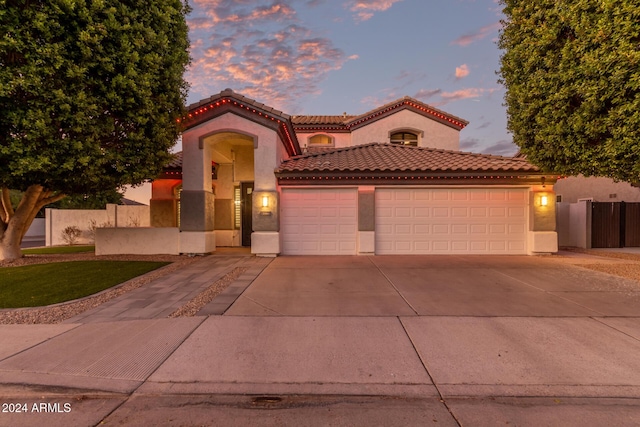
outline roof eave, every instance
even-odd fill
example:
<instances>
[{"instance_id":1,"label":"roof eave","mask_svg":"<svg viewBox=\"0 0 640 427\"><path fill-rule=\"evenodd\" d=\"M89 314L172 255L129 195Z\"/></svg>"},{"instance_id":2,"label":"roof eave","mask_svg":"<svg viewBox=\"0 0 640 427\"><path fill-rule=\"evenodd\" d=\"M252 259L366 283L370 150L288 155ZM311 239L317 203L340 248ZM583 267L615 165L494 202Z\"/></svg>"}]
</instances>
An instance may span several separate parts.
<instances>
[{"instance_id":1,"label":"roof eave","mask_svg":"<svg viewBox=\"0 0 640 427\"><path fill-rule=\"evenodd\" d=\"M482 171L478 170L472 171L432 171L426 172L418 171L285 171L276 170L275 174L281 184L295 185L302 183L336 183L350 184L360 182L367 182L401 184L424 184L435 183L439 185L448 184L483 185L507 184L516 185L531 185L554 184L557 179L556 175L533 171Z\"/></svg>"}]
</instances>

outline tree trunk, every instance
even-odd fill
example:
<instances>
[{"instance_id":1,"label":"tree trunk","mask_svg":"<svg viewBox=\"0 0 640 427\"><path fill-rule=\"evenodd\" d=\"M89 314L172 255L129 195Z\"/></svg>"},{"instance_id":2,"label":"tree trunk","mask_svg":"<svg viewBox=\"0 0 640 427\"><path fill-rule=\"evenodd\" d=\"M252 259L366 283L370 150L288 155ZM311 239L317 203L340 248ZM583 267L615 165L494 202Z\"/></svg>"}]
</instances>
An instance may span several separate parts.
<instances>
[{"instance_id":1,"label":"tree trunk","mask_svg":"<svg viewBox=\"0 0 640 427\"><path fill-rule=\"evenodd\" d=\"M5 188L2 189L2 210L0 210L0 261L9 260L14 260L20 258L22 254L20 247L22 240L33 220L41 208L47 204L52 203L64 197L62 194L52 195L52 192L45 189L39 185L31 185L25 192L15 211L11 205L9 197L9 191Z\"/></svg>"},{"instance_id":2,"label":"tree trunk","mask_svg":"<svg viewBox=\"0 0 640 427\"><path fill-rule=\"evenodd\" d=\"M11 260L19 259L22 255L20 247L21 242L16 239L8 239L5 234L0 241L0 261Z\"/></svg>"}]
</instances>

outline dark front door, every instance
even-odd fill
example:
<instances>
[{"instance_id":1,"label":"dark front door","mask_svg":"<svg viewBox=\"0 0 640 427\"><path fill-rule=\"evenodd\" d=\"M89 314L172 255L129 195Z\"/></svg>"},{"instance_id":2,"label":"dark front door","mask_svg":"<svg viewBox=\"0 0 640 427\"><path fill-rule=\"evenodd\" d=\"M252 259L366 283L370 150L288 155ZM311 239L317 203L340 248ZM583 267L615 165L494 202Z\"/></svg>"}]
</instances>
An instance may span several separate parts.
<instances>
[{"instance_id":1,"label":"dark front door","mask_svg":"<svg viewBox=\"0 0 640 427\"><path fill-rule=\"evenodd\" d=\"M245 183L241 183L242 205L242 246L251 247L252 220L252 195L254 186L254 182L249 182Z\"/></svg>"}]
</instances>

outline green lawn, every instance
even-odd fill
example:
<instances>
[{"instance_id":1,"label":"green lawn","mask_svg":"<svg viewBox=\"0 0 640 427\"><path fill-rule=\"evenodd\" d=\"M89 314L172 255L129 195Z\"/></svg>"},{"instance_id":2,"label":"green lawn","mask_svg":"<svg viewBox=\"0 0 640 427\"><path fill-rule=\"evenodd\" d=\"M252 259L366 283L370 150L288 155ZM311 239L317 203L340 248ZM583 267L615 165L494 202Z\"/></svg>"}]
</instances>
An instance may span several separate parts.
<instances>
[{"instance_id":1,"label":"green lawn","mask_svg":"<svg viewBox=\"0 0 640 427\"><path fill-rule=\"evenodd\" d=\"M70 253L91 252L95 251L95 246L53 246L51 247L24 249L22 251L23 254L66 254Z\"/></svg>"},{"instance_id":2,"label":"green lawn","mask_svg":"<svg viewBox=\"0 0 640 427\"><path fill-rule=\"evenodd\" d=\"M12 308L40 306L63 302L91 295L168 264L167 262L129 261L74 261L66 262L32 265L28 266L0 268L0 308Z\"/></svg>"}]
</instances>

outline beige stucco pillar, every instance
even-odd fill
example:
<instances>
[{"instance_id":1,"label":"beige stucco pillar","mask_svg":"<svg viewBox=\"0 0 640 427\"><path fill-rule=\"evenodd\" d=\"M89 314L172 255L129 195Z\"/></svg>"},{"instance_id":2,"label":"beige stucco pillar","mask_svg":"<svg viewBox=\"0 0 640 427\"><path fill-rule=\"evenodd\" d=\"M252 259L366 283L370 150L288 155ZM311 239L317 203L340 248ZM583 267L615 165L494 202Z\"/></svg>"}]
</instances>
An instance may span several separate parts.
<instances>
[{"instance_id":1,"label":"beige stucco pillar","mask_svg":"<svg viewBox=\"0 0 640 427\"><path fill-rule=\"evenodd\" d=\"M180 229L181 253L208 253L215 250L214 216L214 196L211 190L211 154L210 147L202 141L205 130L199 126L189 130L183 134L183 188L181 198Z\"/></svg>"},{"instance_id":2,"label":"beige stucco pillar","mask_svg":"<svg viewBox=\"0 0 640 427\"><path fill-rule=\"evenodd\" d=\"M277 180L274 174L274 169L278 166L283 155L281 150L282 144L277 135L273 130L262 128L259 134L257 143L254 152L254 184L252 217L253 229L251 237L251 252L259 256L276 256L281 252L280 233L280 217L279 213L280 207L277 189ZM263 200L266 201L267 206L263 206Z\"/></svg>"},{"instance_id":3,"label":"beige stucco pillar","mask_svg":"<svg viewBox=\"0 0 640 427\"><path fill-rule=\"evenodd\" d=\"M157 179L152 184L152 197L150 200L150 225L153 227L177 227L176 215L177 202L175 190L182 182L178 179Z\"/></svg>"},{"instance_id":4,"label":"beige stucco pillar","mask_svg":"<svg viewBox=\"0 0 640 427\"><path fill-rule=\"evenodd\" d=\"M529 228L528 237L530 254L549 253L554 253L558 251L558 239L556 229L556 205L555 194L550 186L536 186L531 189L529 193Z\"/></svg>"},{"instance_id":5,"label":"beige stucco pillar","mask_svg":"<svg viewBox=\"0 0 640 427\"><path fill-rule=\"evenodd\" d=\"M375 254L375 186L360 186L358 189L358 223L357 252L361 255Z\"/></svg>"}]
</instances>

